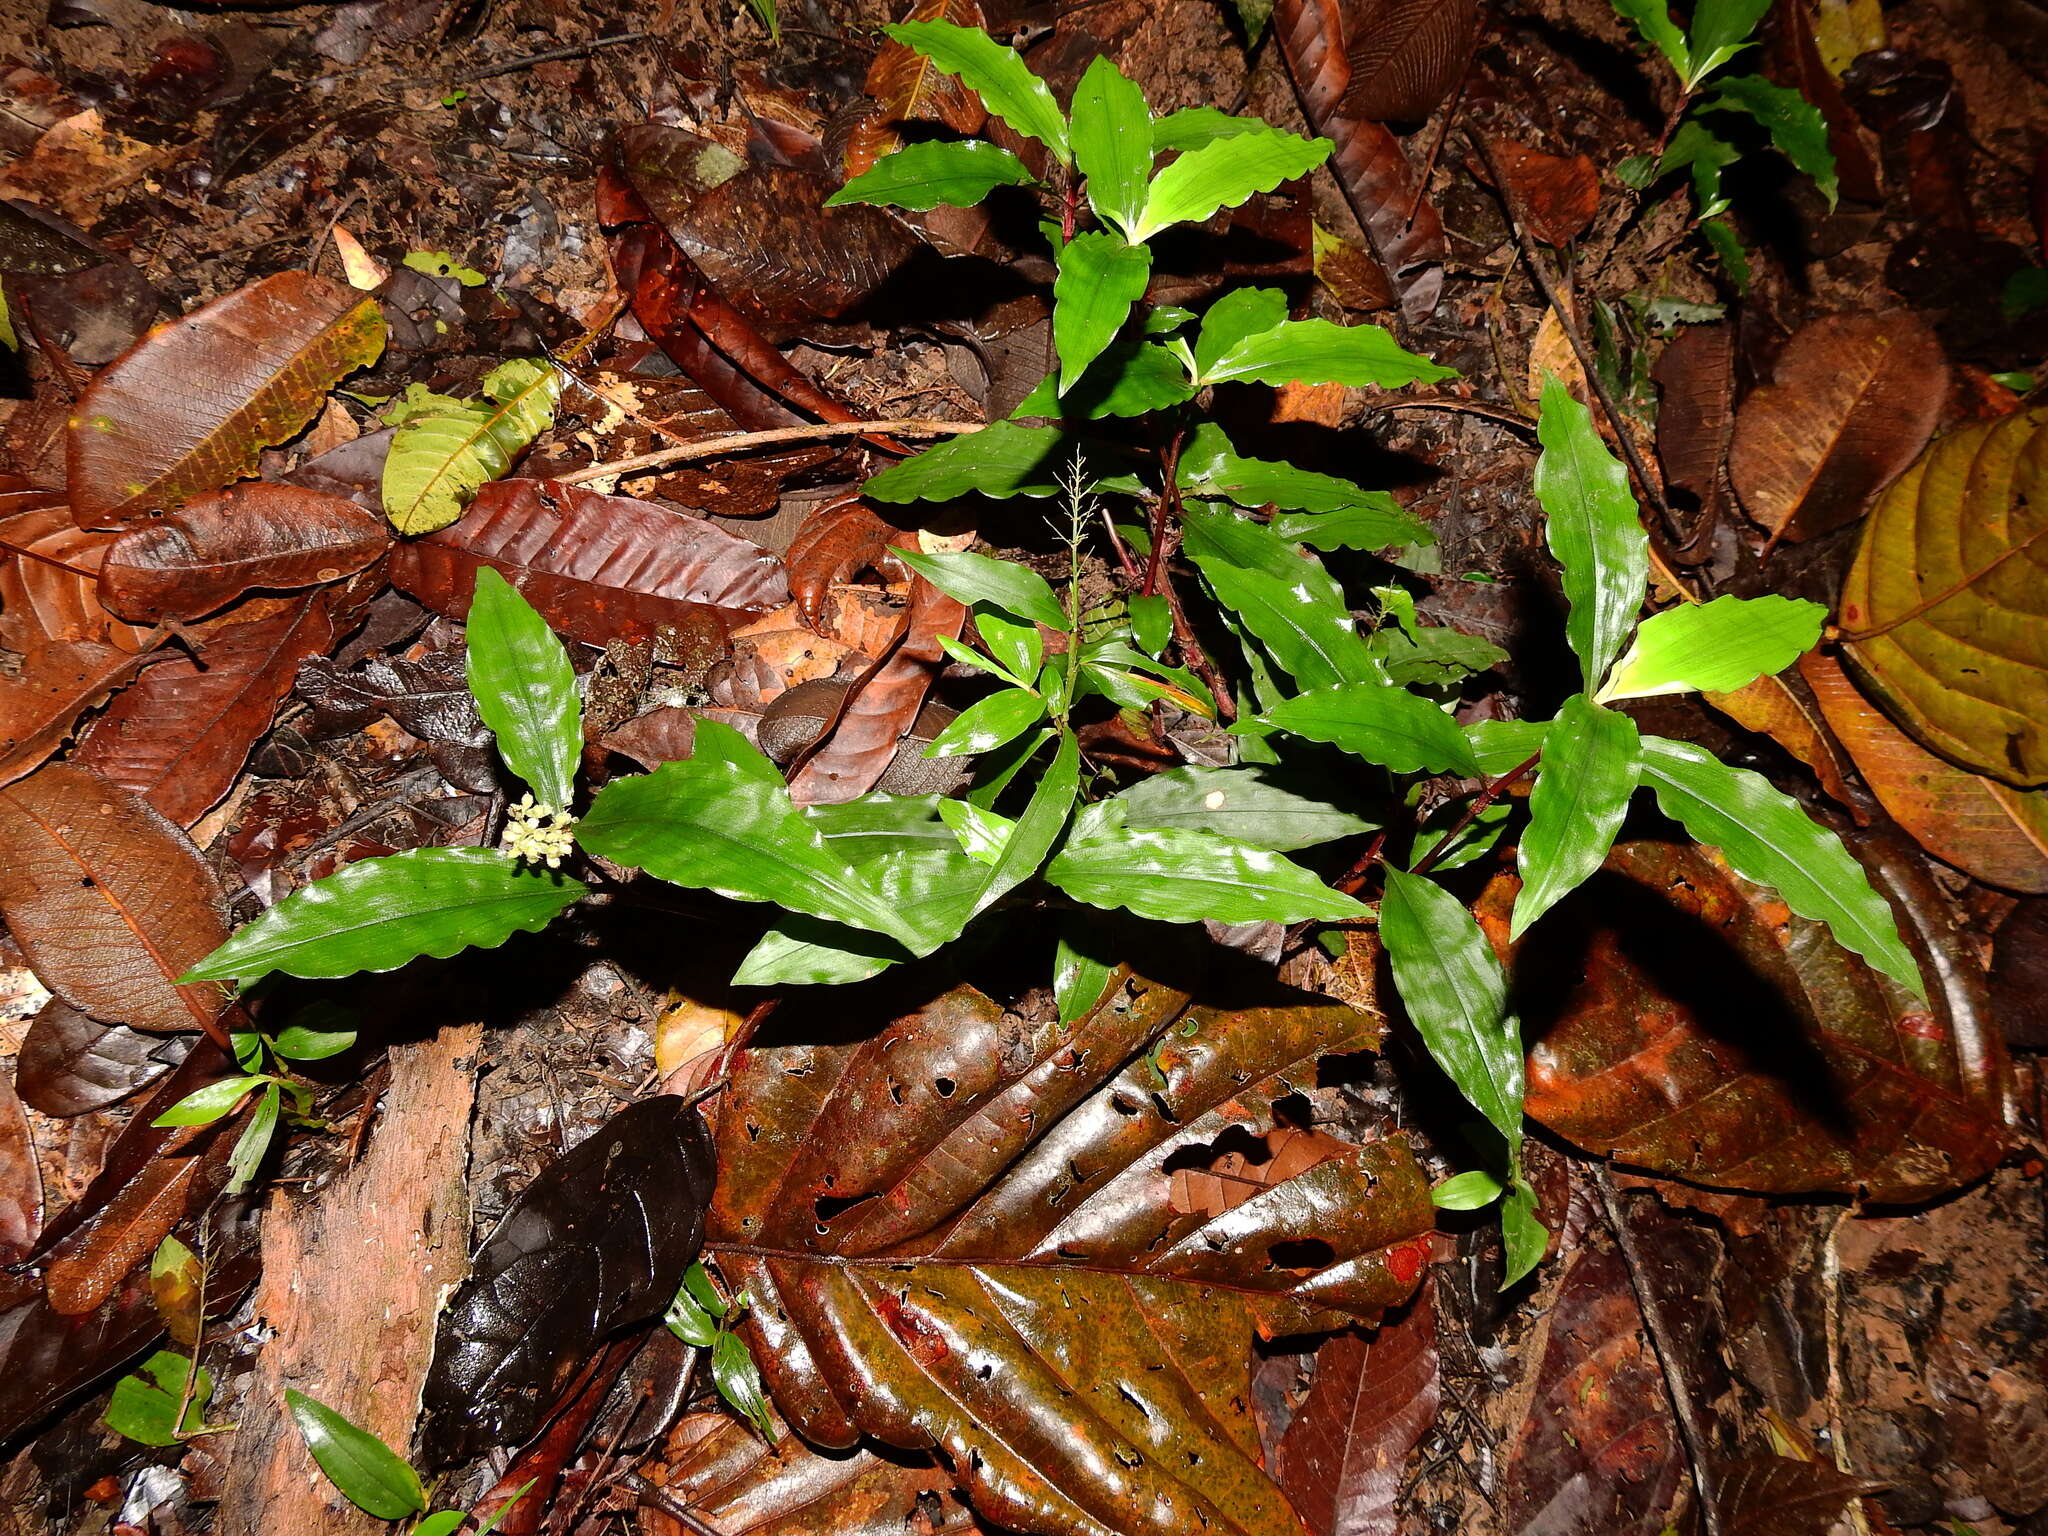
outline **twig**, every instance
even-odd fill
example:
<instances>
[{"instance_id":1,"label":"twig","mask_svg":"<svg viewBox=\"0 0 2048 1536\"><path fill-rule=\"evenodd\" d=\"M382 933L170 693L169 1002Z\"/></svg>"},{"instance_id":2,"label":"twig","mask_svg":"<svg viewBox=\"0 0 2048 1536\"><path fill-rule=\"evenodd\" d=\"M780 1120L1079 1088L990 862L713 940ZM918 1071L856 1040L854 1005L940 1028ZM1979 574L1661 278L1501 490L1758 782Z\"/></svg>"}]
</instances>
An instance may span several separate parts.
<instances>
[{"instance_id":1,"label":"twig","mask_svg":"<svg viewBox=\"0 0 2048 1536\"><path fill-rule=\"evenodd\" d=\"M913 418L893 420L816 423L726 436L672 447L586 468L556 477L560 482L575 484L673 464L782 443L879 433L913 436L944 436L982 431L985 423Z\"/></svg>"},{"instance_id":2,"label":"twig","mask_svg":"<svg viewBox=\"0 0 2048 1536\"><path fill-rule=\"evenodd\" d=\"M1593 1169L1607 1219L1630 1273L1632 1287L1658 1359L1680 1433L1686 1447L1700 1503L1700 1523L1703 1536L1721 1536L1722 1529L1718 1497L1718 1481L1707 1458L1708 1447L1690 1385L1684 1379L1676 1341L1660 1298L1655 1293L1636 1236L1627 1224L1610 1171L1604 1164Z\"/></svg>"},{"instance_id":3,"label":"twig","mask_svg":"<svg viewBox=\"0 0 2048 1536\"><path fill-rule=\"evenodd\" d=\"M5 539L0 539L0 550L30 560L49 566L86 580L96 582L100 579L99 572L68 564L64 561Z\"/></svg>"},{"instance_id":4,"label":"twig","mask_svg":"<svg viewBox=\"0 0 2048 1536\"><path fill-rule=\"evenodd\" d=\"M1477 55L1475 51L1468 55L1466 66L1462 73L1416 181L1415 191L1405 214L1404 228L1412 225L1426 197L1428 186L1461 106Z\"/></svg>"},{"instance_id":5,"label":"twig","mask_svg":"<svg viewBox=\"0 0 2048 1536\"><path fill-rule=\"evenodd\" d=\"M1499 422L1523 432L1533 434L1537 424L1527 416L1509 408L1484 402L1463 400L1453 397L1431 397L1412 397L1368 404L1365 409L1370 414L1386 413L1405 410L1437 410L1475 415Z\"/></svg>"},{"instance_id":6,"label":"twig","mask_svg":"<svg viewBox=\"0 0 2048 1536\"><path fill-rule=\"evenodd\" d=\"M1486 784L1468 805L1460 818L1416 865L1411 873L1418 875L1427 874L1452 847L1455 841L1510 785L1530 772L1539 764L1541 752L1532 755L1507 773Z\"/></svg>"},{"instance_id":7,"label":"twig","mask_svg":"<svg viewBox=\"0 0 2048 1536\"><path fill-rule=\"evenodd\" d=\"M652 40L657 34L643 31L622 34L570 45L502 62L449 78L448 83L452 85L466 84L520 71L541 64L580 58L601 50ZM430 77L419 77L410 84L433 84Z\"/></svg>"}]
</instances>

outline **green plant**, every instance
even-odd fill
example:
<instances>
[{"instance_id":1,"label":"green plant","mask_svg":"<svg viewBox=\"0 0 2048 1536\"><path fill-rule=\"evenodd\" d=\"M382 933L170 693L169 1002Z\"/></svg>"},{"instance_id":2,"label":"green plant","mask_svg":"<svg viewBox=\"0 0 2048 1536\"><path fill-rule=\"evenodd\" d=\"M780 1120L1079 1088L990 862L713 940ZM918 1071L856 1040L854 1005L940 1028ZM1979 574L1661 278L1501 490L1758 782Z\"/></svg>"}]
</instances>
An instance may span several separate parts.
<instances>
[{"instance_id":1,"label":"green plant","mask_svg":"<svg viewBox=\"0 0 2048 1536\"><path fill-rule=\"evenodd\" d=\"M103 1417L108 1426L128 1438L150 1446L170 1446L201 1435L220 1433L235 1426L205 1424L203 1415L215 1389L212 1374L200 1365L198 1357L204 1304L204 1267L198 1256L175 1235L165 1236L152 1257L148 1277L151 1298L174 1343L180 1350L155 1350L134 1373L117 1380Z\"/></svg>"},{"instance_id":2,"label":"green plant","mask_svg":"<svg viewBox=\"0 0 2048 1536\"><path fill-rule=\"evenodd\" d=\"M682 1342L708 1350L714 1384L721 1398L772 1444L778 1436L754 1360L736 1330L750 1302L744 1293L730 1299L724 1297L701 1262L693 1262L663 1320L668 1328Z\"/></svg>"},{"instance_id":3,"label":"green plant","mask_svg":"<svg viewBox=\"0 0 2048 1536\"><path fill-rule=\"evenodd\" d=\"M1720 78L1714 95L1702 102L1699 94L1710 79L1747 47L1771 0L1699 0L1685 32L1672 21L1666 0L1610 0L1614 8L1675 69L1680 89L1654 152L1624 161L1616 172L1637 190L1682 170L1690 173L1696 199L1696 218L1730 278L1740 289L1748 283L1748 261L1738 233L1727 215L1729 201L1722 188L1722 175L1745 151L1700 120L1708 113L1747 118L1796 169L1812 178L1832 210L1838 195L1835 159L1829 147L1827 125L1819 110L1796 91L1752 74Z\"/></svg>"},{"instance_id":4,"label":"green plant","mask_svg":"<svg viewBox=\"0 0 2048 1536\"><path fill-rule=\"evenodd\" d=\"M1241 453L1199 407L1211 387L1238 381L1402 385L1452 376L1374 327L1292 320L1278 290L1227 291L1202 314L1143 307L1152 235L1200 219L1319 164L1329 146L1203 108L1153 119L1138 88L1104 59L1089 67L1067 114L1013 51L970 29L923 21L889 31L979 92L991 112L1047 150L1058 367L1009 419L943 443L870 479L870 498L903 504L977 494L999 501L1064 500L1065 591L1026 567L975 553L905 553L905 564L971 609L976 646L949 644L949 655L998 684L928 748L977 758L977 781L962 799L871 795L847 804L794 806L780 771L730 727L700 721L691 759L606 784L574 818L581 722L572 665L540 617L491 569L479 573L469 629L469 681L507 767L529 786L500 849L432 849L363 861L290 897L208 957L188 980L375 971L539 928L587 891L558 867L585 853L779 912L734 979L752 985L853 982L948 944L999 903L1032 898L1169 922L1378 923L1404 1006L1436 1061L1484 1119L1482 1170L1445 1196L1469 1206L1502 1192L1512 1280L1538 1262L1545 1238L1520 1166L1524 1051L1500 960L1468 908L1439 879L1496 847L1513 820L1504 792L1532 773L1515 938L1600 865L1639 786L1696 836L1909 988L1919 983L1887 908L1838 841L1765 782L1681 743L1642 737L1616 701L1695 688L1728 689L1788 665L1819 636L1817 604L1726 599L1637 619L1646 597L1648 549L1626 478L1582 407L1554 380L1543 394L1536 488L1571 609L1566 628L1584 683L1550 721L1459 726L1446 709L1463 679L1501 657L1482 641L1422 623L1398 580L1378 586L1365 631L1341 582L1314 551L1379 551L1430 544L1431 532L1380 489ZM1082 706L1228 723L1237 764L1161 774L1120 790L1084 769L1073 717ZM1036 182L1009 150L974 142L915 144L886 157L837 196L921 208ZM1086 1015L1124 957L1103 951L1099 922L1068 922L1052 963L1060 1019ZM1127 590L1084 609L1080 549L1099 535ZM1372 833L1340 889L1289 853ZM1199 644L1191 607L1219 640L1214 657ZM1199 592L1175 568L1181 554L1200 576ZM1378 908L1352 892L1381 879Z\"/></svg>"},{"instance_id":5,"label":"green plant","mask_svg":"<svg viewBox=\"0 0 2048 1536\"><path fill-rule=\"evenodd\" d=\"M311 1456L334 1487L366 1514L391 1522L406 1521L406 1536L453 1536L475 1517L474 1511L448 1510L428 1513L433 1494L413 1466L376 1436L325 1404L296 1390L286 1389L286 1405ZM488 1536L534 1485L530 1482L519 1487L491 1516L476 1525L472 1536Z\"/></svg>"}]
</instances>

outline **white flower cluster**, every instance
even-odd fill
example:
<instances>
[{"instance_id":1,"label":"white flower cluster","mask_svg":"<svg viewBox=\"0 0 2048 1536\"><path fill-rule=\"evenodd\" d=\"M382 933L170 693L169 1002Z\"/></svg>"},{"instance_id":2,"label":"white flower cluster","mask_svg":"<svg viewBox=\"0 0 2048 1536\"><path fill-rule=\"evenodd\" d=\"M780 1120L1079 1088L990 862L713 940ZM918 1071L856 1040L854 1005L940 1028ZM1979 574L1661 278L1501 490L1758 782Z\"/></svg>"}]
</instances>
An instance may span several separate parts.
<instances>
[{"instance_id":1,"label":"white flower cluster","mask_svg":"<svg viewBox=\"0 0 2048 1536\"><path fill-rule=\"evenodd\" d=\"M508 821L500 844L509 857L536 863L545 862L550 869L557 869L573 848L572 828L577 819L547 803L538 803L529 792L508 809Z\"/></svg>"}]
</instances>

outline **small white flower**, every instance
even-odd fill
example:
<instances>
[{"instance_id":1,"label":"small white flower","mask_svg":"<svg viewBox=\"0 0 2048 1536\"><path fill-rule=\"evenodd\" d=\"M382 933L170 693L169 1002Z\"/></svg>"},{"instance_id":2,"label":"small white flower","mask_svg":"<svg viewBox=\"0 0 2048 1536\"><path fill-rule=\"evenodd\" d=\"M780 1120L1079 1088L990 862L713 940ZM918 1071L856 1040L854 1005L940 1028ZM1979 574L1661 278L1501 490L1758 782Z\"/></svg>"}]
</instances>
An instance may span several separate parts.
<instances>
[{"instance_id":1,"label":"small white flower","mask_svg":"<svg viewBox=\"0 0 2048 1536\"><path fill-rule=\"evenodd\" d=\"M551 869L559 869L562 860L574 849L572 829L577 819L550 804L537 802L529 792L517 803L509 807L507 824L501 839L501 847L508 857L537 864L543 862Z\"/></svg>"}]
</instances>

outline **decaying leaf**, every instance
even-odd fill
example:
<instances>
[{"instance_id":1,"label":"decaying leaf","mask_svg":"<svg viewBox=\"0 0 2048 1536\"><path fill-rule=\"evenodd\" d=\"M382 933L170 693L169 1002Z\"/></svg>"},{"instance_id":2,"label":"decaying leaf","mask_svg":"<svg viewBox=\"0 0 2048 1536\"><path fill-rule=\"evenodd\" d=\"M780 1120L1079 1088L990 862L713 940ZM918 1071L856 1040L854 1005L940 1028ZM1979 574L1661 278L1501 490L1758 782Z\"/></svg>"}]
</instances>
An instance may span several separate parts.
<instances>
[{"instance_id":1,"label":"decaying leaf","mask_svg":"<svg viewBox=\"0 0 2048 1536\"><path fill-rule=\"evenodd\" d=\"M525 1441L598 1342L632 1324L657 1316L670 1304L699 1248L713 1175L711 1142L698 1111L682 1099L666 1096L632 1103L533 1180L478 1253L471 1274L442 1311L423 1401L423 1439L440 1465L468 1459L489 1446Z\"/></svg>"},{"instance_id":2,"label":"decaying leaf","mask_svg":"<svg viewBox=\"0 0 2048 1536\"><path fill-rule=\"evenodd\" d=\"M94 1017L150 1031L169 1032L212 1026L221 1006L222 993L214 984L177 985L175 980L227 939L224 896L212 868L179 828L137 796L82 767L58 763L0 791L0 914L45 987Z\"/></svg>"},{"instance_id":3,"label":"decaying leaf","mask_svg":"<svg viewBox=\"0 0 2048 1536\"><path fill-rule=\"evenodd\" d=\"M1770 384L1759 387L1744 401L1736 421L1728 467L1746 512L1776 540L1798 541L1831 531L1861 517L1874 497L1911 463L1934 429L1947 393L1949 370L1940 343L1925 322L1909 311L1834 315L1805 326L1788 341Z\"/></svg>"},{"instance_id":4,"label":"decaying leaf","mask_svg":"<svg viewBox=\"0 0 2048 1536\"><path fill-rule=\"evenodd\" d=\"M1663 349L1651 371L1660 395L1655 444L1669 490L1681 491L1705 510L1717 501L1722 468L1728 456L1735 420L1734 329L1724 323L1686 327Z\"/></svg>"},{"instance_id":5,"label":"decaying leaf","mask_svg":"<svg viewBox=\"0 0 2048 1536\"><path fill-rule=\"evenodd\" d=\"M1972 771L2024 788L2048 782L2048 615L2041 602L2048 578L2048 412L2037 409L1960 427L1933 445L1885 494L1869 521L1839 603L1845 658L1891 715L1928 748Z\"/></svg>"},{"instance_id":6,"label":"decaying leaf","mask_svg":"<svg viewBox=\"0 0 2048 1536\"><path fill-rule=\"evenodd\" d=\"M67 644L46 644L26 653L19 676L0 679L0 784L10 783L40 766L64 741L81 715L129 680L148 658L104 645L84 641Z\"/></svg>"},{"instance_id":7,"label":"decaying leaf","mask_svg":"<svg viewBox=\"0 0 2048 1536\"><path fill-rule=\"evenodd\" d=\"M0 539L15 550L0 548L0 643L25 654L51 643L92 642L134 653L146 648L147 628L124 622L104 607L98 574L114 538L109 534L79 529L60 495L31 490L9 477L0 481Z\"/></svg>"},{"instance_id":8,"label":"decaying leaf","mask_svg":"<svg viewBox=\"0 0 2048 1536\"><path fill-rule=\"evenodd\" d=\"M778 1407L811 1444L849 1448L862 1433L909 1450L938 1449L983 1517L1018 1531L1063 1536L1184 1536L1191 1532L1300 1536L1299 1521L1263 1472L1249 1400L1250 1336L1373 1319L1411 1293L1424 1267L1432 1218L1422 1177L1401 1136L1372 1143L1262 1191L1218 1218L1176 1213L1169 1194L1174 1167L1213 1163L1225 1135L1271 1124L1278 1100L1313 1087L1321 1058L1374 1046L1380 1029L1351 1009L1323 1004L1217 1011L1167 987L1131 981L1070 1028L1010 1018L980 993L961 987L855 1043L759 1047L746 1051L718 1105L719 1180L707 1242L725 1275L753 1298L748 1337Z\"/></svg>"},{"instance_id":9,"label":"decaying leaf","mask_svg":"<svg viewBox=\"0 0 2048 1536\"><path fill-rule=\"evenodd\" d=\"M1599 209L1599 172L1589 156L1553 156L1508 138L1494 137L1491 147L1529 232L1548 245L1563 248L1583 232Z\"/></svg>"},{"instance_id":10,"label":"decaying leaf","mask_svg":"<svg viewBox=\"0 0 2048 1536\"><path fill-rule=\"evenodd\" d=\"M42 1223L43 1187L34 1138L14 1083L7 1074L0 1074L0 1261L14 1263L27 1255Z\"/></svg>"},{"instance_id":11,"label":"decaying leaf","mask_svg":"<svg viewBox=\"0 0 2048 1536\"><path fill-rule=\"evenodd\" d=\"M876 159L902 145L897 123L935 121L961 134L976 134L988 118L979 96L965 86L957 76L940 71L930 58L891 38L883 42L870 65L864 87L877 106L872 126L856 135L847 155L846 172L849 178L868 170ZM958 26L982 28L985 21L976 0L915 0L902 21L946 21Z\"/></svg>"},{"instance_id":12,"label":"decaying leaf","mask_svg":"<svg viewBox=\"0 0 2048 1536\"><path fill-rule=\"evenodd\" d=\"M1472 0L1355 0L1344 8L1343 27L1347 39L1350 80L1345 97L1346 110L1372 122L1414 123L1424 120L1457 85L1467 65L1481 25L1480 7Z\"/></svg>"},{"instance_id":13,"label":"decaying leaf","mask_svg":"<svg viewBox=\"0 0 2048 1536\"><path fill-rule=\"evenodd\" d=\"M251 472L261 450L298 432L318 413L328 389L346 374L375 360L384 345L385 325L376 301L350 288L304 272L288 271L249 285L157 330L103 371L82 396L70 423L68 457L70 504L82 527L115 527L227 485Z\"/></svg>"},{"instance_id":14,"label":"decaying leaf","mask_svg":"<svg viewBox=\"0 0 2048 1536\"><path fill-rule=\"evenodd\" d=\"M1757 1456L1719 1465L1714 1474L1720 1497L1722 1530L1729 1536L1818 1536L1833 1529L1853 1498L1883 1491L1886 1483L1846 1474L1825 1461L1807 1461L1778 1456Z\"/></svg>"},{"instance_id":15,"label":"decaying leaf","mask_svg":"<svg viewBox=\"0 0 2048 1536\"><path fill-rule=\"evenodd\" d=\"M806 620L815 624L821 616L829 588L883 557L897 531L878 517L858 496L847 496L817 507L799 528L784 557L791 592Z\"/></svg>"},{"instance_id":16,"label":"decaying leaf","mask_svg":"<svg viewBox=\"0 0 2048 1536\"><path fill-rule=\"evenodd\" d=\"M16 1063L16 1084L23 1102L43 1114L62 1118L81 1114L121 1101L160 1077L180 1060L184 1043L115 1025L102 1024L54 996L32 1020Z\"/></svg>"}]
</instances>

